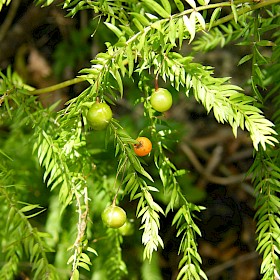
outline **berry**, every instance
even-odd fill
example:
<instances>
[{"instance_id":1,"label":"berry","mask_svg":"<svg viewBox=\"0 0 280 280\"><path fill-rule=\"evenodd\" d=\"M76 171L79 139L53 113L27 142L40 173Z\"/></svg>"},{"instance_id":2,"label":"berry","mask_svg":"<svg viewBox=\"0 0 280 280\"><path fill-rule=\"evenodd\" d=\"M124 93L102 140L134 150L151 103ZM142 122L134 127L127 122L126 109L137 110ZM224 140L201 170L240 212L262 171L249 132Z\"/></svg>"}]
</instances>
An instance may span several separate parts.
<instances>
[{"instance_id":1,"label":"berry","mask_svg":"<svg viewBox=\"0 0 280 280\"><path fill-rule=\"evenodd\" d=\"M108 125L112 118L112 112L110 106L105 103L101 103L97 102L92 105L87 114L87 120L91 127L96 130L101 130L105 129Z\"/></svg>"},{"instance_id":2,"label":"berry","mask_svg":"<svg viewBox=\"0 0 280 280\"><path fill-rule=\"evenodd\" d=\"M160 112L164 112L170 109L172 105L172 96L170 92L166 89L162 88L158 88L157 90L154 90L151 96L150 101L152 106L156 111Z\"/></svg>"},{"instance_id":3,"label":"berry","mask_svg":"<svg viewBox=\"0 0 280 280\"><path fill-rule=\"evenodd\" d=\"M126 213L122 208L115 205L110 205L104 210L101 216L102 218L103 223L108 227L113 228L119 228L123 226L125 224L126 220Z\"/></svg>"},{"instance_id":4,"label":"berry","mask_svg":"<svg viewBox=\"0 0 280 280\"><path fill-rule=\"evenodd\" d=\"M125 224L118 229L121 235L126 236L132 235L134 232L134 230L133 223L129 221L126 221Z\"/></svg>"},{"instance_id":5,"label":"berry","mask_svg":"<svg viewBox=\"0 0 280 280\"><path fill-rule=\"evenodd\" d=\"M139 137L135 140L139 143L138 144L134 144L134 150L136 154L137 155L142 157L147 155L151 152L152 148L152 144L150 140L146 137Z\"/></svg>"}]
</instances>

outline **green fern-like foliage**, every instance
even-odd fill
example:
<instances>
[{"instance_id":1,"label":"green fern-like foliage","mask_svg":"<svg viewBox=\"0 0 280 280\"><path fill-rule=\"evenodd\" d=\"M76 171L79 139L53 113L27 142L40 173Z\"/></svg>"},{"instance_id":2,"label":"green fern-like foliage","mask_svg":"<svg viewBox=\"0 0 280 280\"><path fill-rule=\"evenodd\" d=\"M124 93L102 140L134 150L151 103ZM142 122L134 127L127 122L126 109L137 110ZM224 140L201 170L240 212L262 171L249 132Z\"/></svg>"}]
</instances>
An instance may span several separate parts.
<instances>
[{"instance_id":1,"label":"green fern-like foliage","mask_svg":"<svg viewBox=\"0 0 280 280\"><path fill-rule=\"evenodd\" d=\"M5 153L1 151L1 172L0 177L1 181L0 190L1 212L4 214L1 220L1 257L1 261L5 261L0 271L0 275L1 279L14 279L18 272L18 265L24 260L29 264L27 268L33 271L33 279L59 279L59 275L53 265L49 263L48 254L53 253L53 248L49 246L47 240L52 236L38 229L32 222L33 219L40 216L46 209L37 204L29 204L19 200L21 189L20 183L16 181L17 176L12 166L13 159ZM8 148L8 143L2 148ZM19 151L16 152L21 156ZM18 133L16 133L18 138Z\"/></svg>"},{"instance_id":2,"label":"green fern-like foliage","mask_svg":"<svg viewBox=\"0 0 280 280\"><path fill-rule=\"evenodd\" d=\"M26 254L29 258L31 264L32 262L32 270L34 270L34 279L59 279L57 272L53 266L48 262L47 253L52 252L52 249L48 247L45 239L51 237L47 234L39 231L30 224L29 219L40 214L40 211L30 214L25 214L39 207L36 205L32 205L28 204L22 207L19 204L15 199L13 191L11 191L12 187L4 186L0 188L1 198L9 208L7 215L7 226L4 234L8 237L8 241L5 237L2 241L2 247L6 256L6 262L0 272L0 277L3 279L12 279L17 271L17 266L21 258Z\"/></svg>"},{"instance_id":3,"label":"green fern-like foliage","mask_svg":"<svg viewBox=\"0 0 280 280\"><path fill-rule=\"evenodd\" d=\"M258 243L257 249L263 256L263 261L261 267L261 273L264 275L262 279L277 279L279 276L279 250L280 246L279 239L279 228L280 224L279 215L279 200L278 196L279 192L279 180L280 170L278 166L279 162L277 155L279 158L279 153L275 153L275 157L260 153L256 158L255 162L252 168L252 173L254 176L254 182L256 186L257 198L256 206L257 210L256 214L256 218L258 222L256 231L258 235L257 239Z\"/></svg>"},{"instance_id":4,"label":"green fern-like foliage","mask_svg":"<svg viewBox=\"0 0 280 280\"><path fill-rule=\"evenodd\" d=\"M118 232L110 229L104 230L97 218L91 224L92 214L111 200L115 191L107 186L108 174L122 174L121 197L136 202L135 218L139 220L143 247L143 258L152 261L153 254L164 246L160 231L160 217L174 211L173 223L177 230L177 237L181 239L178 254L182 255L177 279L208 279L202 268L202 260L198 253L196 238L202 234L196 224L196 213L205 209L191 203L186 199L177 178L185 174L185 170L178 170L168 155L168 146L165 142L175 131L158 117L158 113L151 107L149 101L153 86L151 80L161 80L172 87L177 94L183 94L187 100L191 95L204 106L207 113L212 113L218 122L230 124L236 137L238 128L248 131L256 152L256 160L251 170L257 193L256 212L258 241L257 249L263 256L261 272L266 280L279 276L279 187L279 153L277 133L279 128L266 118L261 108L265 101L260 90L272 84L271 96L277 92L279 79L279 41L274 42L272 61L275 74L269 73L265 66L268 62L259 49L270 43L259 39L268 31L279 27L279 20L273 16L280 13L276 2L246 3L239 5L227 2L211 4L206 1L160 1L148 0L138 1L91 1L65 0L63 6L72 17L80 10L91 9L102 19L115 40L106 43L106 51L98 53L91 63L91 67L82 69L76 81L87 81L89 86L76 97L68 101L64 109L55 113L53 107L44 110L34 95L42 93L24 84L18 76L9 69L6 74L1 73L0 88L0 102L6 117L17 123L18 128L29 125L33 149L43 173L43 181L52 193L50 200L50 214L46 229L53 237L53 242L47 241L48 234L37 230L29 220L42 212L39 205L23 204L17 198L18 185L11 181L9 172L3 163L0 189L1 209L7 218L7 226L0 232L4 238L1 245L6 262L0 271L0 275L10 280L17 273L19 263L26 255L33 268L34 279L57 279L57 271L48 259L48 253L57 248L57 253L54 263L66 270L69 277L74 280L79 279L82 270L90 271L99 251L108 259L102 264L102 275L108 279L121 279L127 275L127 268L122 259L121 250L122 240ZM154 165L162 184L156 187L153 176L147 171L144 160L139 159L133 151L134 139L117 119L113 119L104 133L93 132L87 122L86 116L89 106L96 101L104 101L111 104L126 95L124 83L125 78L137 80L142 94L136 102L143 104L145 121L149 124L147 129L139 134L148 134L154 144ZM212 68L194 62L190 53L184 56L177 51L186 43L194 44L194 50L208 50L240 39L246 37L246 44L253 43L252 53L242 59L241 64L252 60L252 95L245 94L241 87L231 84L228 77L214 77ZM90 136L94 139L104 137L107 145L111 144L114 152L113 164L102 157L103 153L91 147ZM52 224L51 218L57 215L67 218L69 232L60 238L67 247L59 247L59 232L64 226L62 217ZM111 250L107 252L95 244L94 234L100 234ZM161 206L155 198L158 191L171 197L165 206ZM266 10L269 19L260 17L259 9L272 6ZM44 6L52 4L53 0L37 0L36 4ZM220 11L225 7L231 9L232 13L224 17ZM279 109L275 107L275 122L279 124ZM4 152L5 162L11 159ZM275 104L280 104L277 94ZM206 13L211 14L207 23ZM266 74L273 80L267 81ZM10 3L2 0L2 5ZM65 262L61 264L61 255Z\"/></svg>"},{"instance_id":5,"label":"green fern-like foliage","mask_svg":"<svg viewBox=\"0 0 280 280\"><path fill-rule=\"evenodd\" d=\"M118 232L111 229L108 229L108 235L109 241L111 245L108 249L110 249L107 256L106 262L104 266L108 268L110 268L106 271L107 277L107 279L123 279L126 274L127 276L127 271L126 264L123 262L121 254L121 240L122 238Z\"/></svg>"},{"instance_id":6,"label":"green fern-like foliage","mask_svg":"<svg viewBox=\"0 0 280 280\"><path fill-rule=\"evenodd\" d=\"M261 272L263 275L263 279L275 279L279 278L280 266L279 255L280 249L279 237L280 232L279 205L279 192L280 188L279 180L280 176L279 161L279 146L275 149L269 149L267 153L260 151L256 156L255 161L251 169L256 190L257 196L256 202L257 238L258 243L257 250L263 255L263 261L261 267ZM277 132L280 133L279 102L280 101L278 92L279 86L279 75L280 67L279 60L280 56L279 47L279 40L277 27L279 27L279 17L270 22L272 30L275 28L275 42L270 42L272 46L272 54L270 58L264 58L261 50L262 44L257 45L254 50L252 58L255 64L253 68L257 67L262 70L255 78L255 87L272 86L268 95L263 98L267 100L273 99L270 108L274 113L273 118ZM258 20L255 24L262 27L266 25L261 20L259 15ZM268 69L264 69L266 65L263 61L268 59L272 63ZM267 30L266 28L259 28L260 35L264 35ZM279 7L275 7L275 11L279 12ZM262 36L260 36L258 42L262 42ZM265 75L270 78L265 82ZM267 45L267 40L264 45Z\"/></svg>"}]
</instances>

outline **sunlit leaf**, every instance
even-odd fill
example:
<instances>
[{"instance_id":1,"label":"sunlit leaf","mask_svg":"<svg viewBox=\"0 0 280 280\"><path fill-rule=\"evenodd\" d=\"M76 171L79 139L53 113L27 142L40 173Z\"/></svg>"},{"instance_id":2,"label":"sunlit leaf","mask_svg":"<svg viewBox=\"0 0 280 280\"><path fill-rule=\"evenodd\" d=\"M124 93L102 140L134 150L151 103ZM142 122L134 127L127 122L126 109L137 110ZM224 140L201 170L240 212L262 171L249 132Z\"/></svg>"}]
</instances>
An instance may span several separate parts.
<instances>
[{"instance_id":1,"label":"sunlit leaf","mask_svg":"<svg viewBox=\"0 0 280 280\"><path fill-rule=\"evenodd\" d=\"M142 0L150 9L160 15L160 16L164 18L168 18L170 15L171 14L167 11L160 5L155 1L153 0Z\"/></svg>"}]
</instances>

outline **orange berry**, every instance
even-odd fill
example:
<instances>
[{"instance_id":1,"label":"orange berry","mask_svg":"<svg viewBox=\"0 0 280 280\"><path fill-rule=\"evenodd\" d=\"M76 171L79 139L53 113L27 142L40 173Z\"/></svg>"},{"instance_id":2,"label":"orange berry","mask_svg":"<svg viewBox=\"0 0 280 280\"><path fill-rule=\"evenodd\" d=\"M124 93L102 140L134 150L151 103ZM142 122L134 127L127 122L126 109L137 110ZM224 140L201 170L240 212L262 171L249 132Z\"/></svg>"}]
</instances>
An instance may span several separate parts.
<instances>
[{"instance_id":1,"label":"orange berry","mask_svg":"<svg viewBox=\"0 0 280 280\"><path fill-rule=\"evenodd\" d=\"M146 137L139 137L135 140L138 141L138 144L134 144L134 150L136 154L137 155L142 157L147 155L151 152L152 148L152 144L150 140Z\"/></svg>"}]
</instances>

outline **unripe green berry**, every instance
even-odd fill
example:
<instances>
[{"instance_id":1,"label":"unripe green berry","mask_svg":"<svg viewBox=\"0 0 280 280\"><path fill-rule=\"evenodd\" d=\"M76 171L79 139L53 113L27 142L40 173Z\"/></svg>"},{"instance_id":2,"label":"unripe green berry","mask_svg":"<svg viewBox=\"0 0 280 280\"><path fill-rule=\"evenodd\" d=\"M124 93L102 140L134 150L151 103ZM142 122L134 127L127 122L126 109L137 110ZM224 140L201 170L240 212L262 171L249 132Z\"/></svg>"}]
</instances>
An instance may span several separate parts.
<instances>
[{"instance_id":1,"label":"unripe green berry","mask_svg":"<svg viewBox=\"0 0 280 280\"><path fill-rule=\"evenodd\" d=\"M113 205L110 205L104 210L101 216L102 218L103 223L108 227L113 228L119 228L123 226L125 224L126 220L126 213L121 207Z\"/></svg>"},{"instance_id":2,"label":"unripe green berry","mask_svg":"<svg viewBox=\"0 0 280 280\"><path fill-rule=\"evenodd\" d=\"M164 112L170 109L172 105L172 96L170 92L166 89L162 88L158 88L157 90L154 90L151 96L150 101L152 106L156 111L160 112Z\"/></svg>"},{"instance_id":3,"label":"unripe green berry","mask_svg":"<svg viewBox=\"0 0 280 280\"><path fill-rule=\"evenodd\" d=\"M101 103L97 102L92 105L87 114L87 120L91 127L95 130L102 130L106 128L111 120L113 115L110 106L105 103Z\"/></svg>"}]
</instances>

